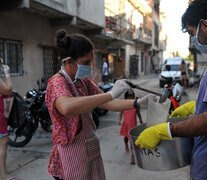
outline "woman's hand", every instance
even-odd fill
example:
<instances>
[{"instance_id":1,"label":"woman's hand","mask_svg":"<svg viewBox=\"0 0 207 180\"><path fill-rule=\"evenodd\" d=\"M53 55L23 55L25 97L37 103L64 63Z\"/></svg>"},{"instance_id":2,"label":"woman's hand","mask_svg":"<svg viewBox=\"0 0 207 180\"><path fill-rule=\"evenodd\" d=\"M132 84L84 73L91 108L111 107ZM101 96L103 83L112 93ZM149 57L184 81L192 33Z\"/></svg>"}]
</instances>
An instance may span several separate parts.
<instances>
[{"instance_id":1,"label":"woman's hand","mask_svg":"<svg viewBox=\"0 0 207 180\"><path fill-rule=\"evenodd\" d=\"M126 79L120 79L122 80L117 80L114 85L111 91L107 92L111 94L112 98L113 99L114 99L120 96L121 94L130 89L130 86L126 83Z\"/></svg>"}]
</instances>

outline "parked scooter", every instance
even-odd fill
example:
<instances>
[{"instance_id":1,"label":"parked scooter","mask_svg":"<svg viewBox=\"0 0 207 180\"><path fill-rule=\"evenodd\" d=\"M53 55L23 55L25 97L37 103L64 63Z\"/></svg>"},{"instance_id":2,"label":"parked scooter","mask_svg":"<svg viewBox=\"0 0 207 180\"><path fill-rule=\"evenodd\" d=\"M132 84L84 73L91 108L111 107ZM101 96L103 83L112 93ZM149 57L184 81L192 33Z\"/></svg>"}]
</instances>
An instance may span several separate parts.
<instances>
[{"instance_id":1,"label":"parked scooter","mask_svg":"<svg viewBox=\"0 0 207 180\"><path fill-rule=\"evenodd\" d=\"M164 88L168 90L168 97L171 101L171 104L170 108L169 113L170 115L176 108L180 106L180 102L182 98L182 96L186 95L187 96L188 96L186 92L185 93L184 88L180 83L182 82L178 81L177 81L171 77L172 78L167 78L163 77L161 78L165 78L168 83L164 85Z\"/></svg>"},{"instance_id":2,"label":"parked scooter","mask_svg":"<svg viewBox=\"0 0 207 180\"><path fill-rule=\"evenodd\" d=\"M180 106L180 102L182 98L183 95L187 95L184 90L183 86L179 85L181 84L177 82L176 84L166 84L165 87L168 91L169 94L168 97L170 99L171 103L169 113L170 114L178 107Z\"/></svg>"},{"instance_id":3,"label":"parked scooter","mask_svg":"<svg viewBox=\"0 0 207 180\"><path fill-rule=\"evenodd\" d=\"M48 110L45 104L45 91L41 91L39 87L39 90L31 90L27 92L26 98L22 98L17 92L13 92L14 99L13 104L9 118L8 122L9 140L9 145L15 147L22 147L29 143L32 138L33 135L37 129L40 123L43 129L47 131L51 131L52 125Z\"/></svg>"},{"instance_id":4,"label":"parked scooter","mask_svg":"<svg viewBox=\"0 0 207 180\"><path fill-rule=\"evenodd\" d=\"M103 116L103 115L107 114L108 110L98 107L94 108L96 109L93 109L92 113L92 117L95 124L98 129L99 126L99 116ZM106 92L112 89L113 85L112 83L109 83L105 84L99 84L99 88L104 92Z\"/></svg>"},{"instance_id":5,"label":"parked scooter","mask_svg":"<svg viewBox=\"0 0 207 180\"><path fill-rule=\"evenodd\" d=\"M187 95L187 93L185 92L183 87L177 82L173 83L172 79L171 79L169 84L167 84L165 85L163 90L162 93L158 93L141 87L138 85L133 84L132 82L128 81L126 82L133 88L135 88L147 92L160 96L159 102L162 103L168 98L171 100L171 105L169 110L169 114L171 114L173 110L174 110L181 105L178 103L180 102L183 95Z\"/></svg>"},{"instance_id":6,"label":"parked scooter","mask_svg":"<svg viewBox=\"0 0 207 180\"><path fill-rule=\"evenodd\" d=\"M99 87L102 91L106 93L107 92L111 90L113 86L113 84L112 83L109 83L105 84L99 84ZM107 114L108 110L97 107L92 111L96 111L95 112L98 116L102 116L106 114Z\"/></svg>"}]
</instances>

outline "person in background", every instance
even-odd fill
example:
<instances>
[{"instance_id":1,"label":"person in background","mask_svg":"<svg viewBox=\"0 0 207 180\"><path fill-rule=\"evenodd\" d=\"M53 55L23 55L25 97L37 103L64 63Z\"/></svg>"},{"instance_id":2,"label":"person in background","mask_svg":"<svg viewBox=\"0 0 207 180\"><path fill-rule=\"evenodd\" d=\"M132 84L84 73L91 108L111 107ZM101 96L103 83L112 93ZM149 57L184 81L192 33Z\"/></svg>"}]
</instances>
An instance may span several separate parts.
<instances>
[{"instance_id":1,"label":"person in background","mask_svg":"<svg viewBox=\"0 0 207 180\"><path fill-rule=\"evenodd\" d=\"M180 80L182 85L182 86L187 87L188 83L187 85L187 79L188 81L187 76L187 72L185 71L187 71L186 67L185 62L183 59L182 61L179 68L181 72Z\"/></svg>"},{"instance_id":2,"label":"person in background","mask_svg":"<svg viewBox=\"0 0 207 180\"><path fill-rule=\"evenodd\" d=\"M129 147L128 142L130 138L129 137L129 131L133 128L137 126L137 121L140 114L139 109L140 108L134 108L132 109L123 111L119 113L118 124L121 125L120 131L120 135L123 136L124 136L124 140L125 148L126 152L129 152ZM133 90L131 89L129 89L124 95L125 99L135 99L135 94ZM131 164L135 164L134 156L132 152L132 147L130 142L131 156ZM141 121L143 120L139 119L140 122L143 122Z\"/></svg>"},{"instance_id":3,"label":"person in background","mask_svg":"<svg viewBox=\"0 0 207 180\"><path fill-rule=\"evenodd\" d=\"M102 80L104 83L105 85L108 81L109 75L109 65L107 60L104 56L103 60L102 69Z\"/></svg>"},{"instance_id":4,"label":"person in background","mask_svg":"<svg viewBox=\"0 0 207 180\"><path fill-rule=\"evenodd\" d=\"M162 140L170 140L174 137L194 137L194 142L192 154L190 173L193 180L207 180L207 70L205 70L200 83L197 96L196 103L186 103L175 110L174 115L181 117L186 117L191 114L195 107L195 116L187 118L185 121L177 123L162 123L151 127L146 129L142 132L134 144L143 148L153 148ZM182 29L184 32L188 32L191 37L191 41L196 49L197 49L202 53L207 53L207 0L194 0L189 3L188 7L182 17Z\"/></svg>"},{"instance_id":5,"label":"person in background","mask_svg":"<svg viewBox=\"0 0 207 180\"><path fill-rule=\"evenodd\" d=\"M49 159L48 171L54 178L58 180L62 179L67 180L106 180L101 153L99 140L96 134L96 128L91 116L91 112L96 106L112 111L123 111L128 109L132 109L142 103L141 99L130 99L126 100L122 99L117 99L119 96L130 88L125 79L118 80L110 91L103 93L91 79L91 68L94 64L94 50L95 48L92 42L85 36L78 34L74 34L68 35L65 30L59 30L56 35L56 43L62 63L60 71L49 79L47 84L45 100L53 123L52 140L52 148Z\"/></svg>"},{"instance_id":6,"label":"person in background","mask_svg":"<svg viewBox=\"0 0 207 180\"><path fill-rule=\"evenodd\" d=\"M12 84L10 76L10 68L6 65L3 64L3 60L1 59L0 58L1 64L1 69L3 72L5 76L5 78L1 78L0 81L0 179L3 180L16 180L17 178L10 175L7 170L6 165L7 152L8 144L8 137L7 124L7 120L5 116L4 115L4 96L10 96L12 93Z\"/></svg>"}]
</instances>

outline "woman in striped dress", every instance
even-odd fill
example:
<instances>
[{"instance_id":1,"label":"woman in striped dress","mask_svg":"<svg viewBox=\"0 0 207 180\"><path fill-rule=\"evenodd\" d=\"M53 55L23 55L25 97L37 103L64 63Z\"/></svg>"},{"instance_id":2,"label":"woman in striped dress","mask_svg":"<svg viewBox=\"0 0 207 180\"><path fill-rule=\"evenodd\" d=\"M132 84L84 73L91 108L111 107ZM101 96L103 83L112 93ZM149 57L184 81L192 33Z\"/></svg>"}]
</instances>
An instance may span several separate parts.
<instances>
[{"instance_id":1,"label":"woman in striped dress","mask_svg":"<svg viewBox=\"0 0 207 180\"><path fill-rule=\"evenodd\" d=\"M61 70L48 80L46 95L46 102L53 124L52 140L53 144L49 160L48 172L56 179L73 180L105 180L105 175L102 158L101 157L99 141L96 135L96 129L91 117L91 112L95 107L99 106L106 109L116 111L120 111L133 108L136 103L134 100L127 100L115 99L118 97L124 92L130 88L124 79L116 82L113 88L110 92L104 93L99 89L89 76L91 75L91 68L94 64L94 57L93 53L94 47L91 41L84 36L77 34L67 35L66 31L60 30L56 36L56 41L62 63Z\"/></svg>"}]
</instances>

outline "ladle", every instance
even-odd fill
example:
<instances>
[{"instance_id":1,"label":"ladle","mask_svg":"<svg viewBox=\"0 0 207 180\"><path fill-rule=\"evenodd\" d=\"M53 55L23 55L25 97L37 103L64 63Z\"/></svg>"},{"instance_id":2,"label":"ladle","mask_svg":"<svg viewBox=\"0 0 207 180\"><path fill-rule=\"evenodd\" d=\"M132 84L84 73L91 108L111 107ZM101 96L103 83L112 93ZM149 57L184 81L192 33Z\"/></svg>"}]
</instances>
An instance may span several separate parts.
<instances>
[{"instance_id":1,"label":"ladle","mask_svg":"<svg viewBox=\"0 0 207 180\"><path fill-rule=\"evenodd\" d=\"M158 96L160 96L159 103L164 103L168 97L169 96L169 92L167 88L163 88L163 89L162 93L158 93L147 89L143 88L136 84L134 84L130 81L127 80L126 83L127 81L127 85L128 83L130 87L133 88L141 90L147 92L154 94Z\"/></svg>"}]
</instances>

